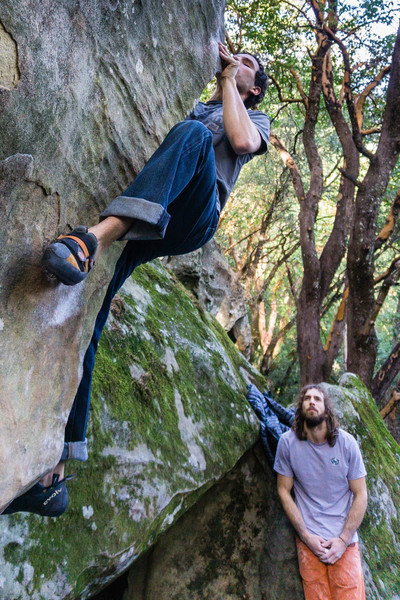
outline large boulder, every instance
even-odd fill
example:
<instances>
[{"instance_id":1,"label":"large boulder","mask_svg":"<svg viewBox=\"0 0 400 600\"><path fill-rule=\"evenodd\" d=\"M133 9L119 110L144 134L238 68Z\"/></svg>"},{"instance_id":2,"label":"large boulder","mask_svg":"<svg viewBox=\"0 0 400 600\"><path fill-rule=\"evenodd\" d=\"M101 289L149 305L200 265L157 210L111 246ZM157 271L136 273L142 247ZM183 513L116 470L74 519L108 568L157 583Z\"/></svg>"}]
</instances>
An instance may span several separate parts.
<instances>
[{"instance_id":1,"label":"large boulder","mask_svg":"<svg viewBox=\"0 0 400 600\"><path fill-rule=\"evenodd\" d=\"M218 55L216 42L222 34L224 0L173 0L163 3L156 0L87 0L47 2L40 0L3 0L1 4L0 39L0 240L2 251L0 267L0 340L1 346L0 383L0 510L16 495L28 487L57 462L61 452L64 427L79 380L82 360L104 292L104 285L110 278L121 247L105 253L87 283L69 288L48 279L41 269L41 255L48 242L79 223L94 224L100 211L129 184L173 124L185 117L216 68Z\"/></svg>"},{"instance_id":2,"label":"large boulder","mask_svg":"<svg viewBox=\"0 0 400 600\"><path fill-rule=\"evenodd\" d=\"M258 424L246 400L246 384L250 381L262 386L263 380L237 351L220 325L192 301L184 287L156 261L140 267L125 284L114 301L111 315L99 346L93 384L89 433L89 462L69 465L69 472L78 472L78 478L69 483L70 505L66 513L56 520L21 513L0 518L0 597L9 600L68 600L89 598L123 571L157 541L158 537L205 492L229 470L258 439Z\"/></svg>"},{"instance_id":3,"label":"large boulder","mask_svg":"<svg viewBox=\"0 0 400 600\"><path fill-rule=\"evenodd\" d=\"M182 283L195 294L202 307L215 317L228 333L229 336L243 355L248 359L250 358L252 339L244 290L237 276L223 255L217 242L213 239L203 247L189 254L181 256L173 256L165 258L164 262L175 274Z\"/></svg>"}]
</instances>

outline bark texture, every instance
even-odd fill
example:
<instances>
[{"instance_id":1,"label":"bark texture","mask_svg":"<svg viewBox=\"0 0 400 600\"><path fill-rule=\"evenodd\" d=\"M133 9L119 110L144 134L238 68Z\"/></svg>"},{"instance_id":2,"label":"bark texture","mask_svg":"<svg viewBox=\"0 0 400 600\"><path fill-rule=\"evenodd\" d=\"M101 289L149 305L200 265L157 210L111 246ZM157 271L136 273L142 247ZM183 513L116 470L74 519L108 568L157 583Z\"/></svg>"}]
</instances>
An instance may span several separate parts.
<instances>
[{"instance_id":1,"label":"bark texture","mask_svg":"<svg viewBox=\"0 0 400 600\"><path fill-rule=\"evenodd\" d=\"M367 173L357 191L354 220L349 243L348 264L349 297L348 302L348 370L359 375L366 385L371 385L377 353L378 344L374 324L375 297L374 292L374 255L377 220L382 197L399 156L400 142L400 28L396 40L391 66L384 117L377 150L370 163Z\"/></svg>"}]
</instances>

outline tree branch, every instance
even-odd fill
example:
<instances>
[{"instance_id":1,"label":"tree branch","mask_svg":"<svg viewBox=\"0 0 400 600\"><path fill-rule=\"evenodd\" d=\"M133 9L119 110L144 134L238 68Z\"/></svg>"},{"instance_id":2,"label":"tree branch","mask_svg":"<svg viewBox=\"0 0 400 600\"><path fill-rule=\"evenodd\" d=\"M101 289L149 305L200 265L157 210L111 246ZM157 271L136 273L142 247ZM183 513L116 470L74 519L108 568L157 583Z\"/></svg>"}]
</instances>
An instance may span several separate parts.
<instances>
[{"instance_id":1,"label":"tree branch","mask_svg":"<svg viewBox=\"0 0 400 600\"><path fill-rule=\"evenodd\" d=\"M361 135L364 136L365 136L376 133L381 133L381 127L372 127L372 128L365 130L361 130Z\"/></svg>"},{"instance_id":2,"label":"tree branch","mask_svg":"<svg viewBox=\"0 0 400 600\"><path fill-rule=\"evenodd\" d=\"M290 329L292 329L296 322L296 318L292 317L284 326L284 327L277 332L272 338L267 350L263 356L262 361L260 367L260 372L265 375L268 370L270 361L273 354L275 348L280 339L286 335Z\"/></svg>"},{"instance_id":3,"label":"tree branch","mask_svg":"<svg viewBox=\"0 0 400 600\"><path fill-rule=\"evenodd\" d=\"M301 96L303 102L306 108L308 107L308 98L304 91L299 74L292 68L290 68L290 72L293 76L294 77L296 82L297 88Z\"/></svg>"},{"instance_id":4,"label":"tree branch","mask_svg":"<svg viewBox=\"0 0 400 600\"><path fill-rule=\"evenodd\" d=\"M365 102L370 93L373 91L382 80L386 74L390 72L390 66L385 66L380 72L374 79L374 80L367 85L363 91L356 100L355 105L356 116L358 124L360 131L361 131L363 123L363 110Z\"/></svg>"},{"instance_id":5,"label":"tree branch","mask_svg":"<svg viewBox=\"0 0 400 600\"><path fill-rule=\"evenodd\" d=\"M383 281L383 282L373 309L363 328L360 333L362 337L368 337L373 326L386 298L391 286L397 283L400 276L400 257L393 260L388 270L378 278L378 282Z\"/></svg>"},{"instance_id":6,"label":"tree branch","mask_svg":"<svg viewBox=\"0 0 400 600\"><path fill-rule=\"evenodd\" d=\"M393 51L382 129L374 159L369 166L362 185L358 190L355 205L354 224L349 243L348 260L348 275L350 291L348 305L349 351L348 369L359 375L366 385L370 385L377 354L378 342L374 328L371 324L375 321L376 303L374 295L374 251L376 235L376 225L382 198L399 157L400 142L400 28L399 26Z\"/></svg>"},{"instance_id":7,"label":"tree branch","mask_svg":"<svg viewBox=\"0 0 400 600\"><path fill-rule=\"evenodd\" d=\"M389 238L393 231L400 209L400 189L393 203L385 224L375 240L374 252L381 248L384 242ZM341 302L334 319L325 345L324 350L328 351L336 330L340 329L340 324L344 318L347 299L348 298L349 290L348 285L346 285ZM388 270L374 281L375 285L390 275L394 270L396 262L400 260L398 256L392 263ZM394 281L390 284L393 285ZM372 315L370 320L372 320Z\"/></svg>"},{"instance_id":8,"label":"tree branch","mask_svg":"<svg viewBox=\"0 0 400 600\"><path fill-rule=\"evenodd\" d=\"M227 44L229 51L232 54L234 54L237 50L234 45L226 29L225 30L225 40Z\"/></svg>"},{"instance_id":9,"label":"tree branch","mask_svg":"<svg viewBox=\"0 0 400 600\"><path fill-rule=\"evenodd\" d=\"M275 263L268 276L265 280L259 292L259 293L255 299L256 302L260 302L263 298L263 297L273 278L280 267L284 262L286 265L287 259L300 247L300 242L296 242L289 250L284 253L279 260Z\"/></svg>"},{"instance_id":10,"label":"tree branch","mask_svg":"<svg viewBox=\"0 0 400 600\"><path fill-rule=\"evenodd\" d=\"M289 169L291 176L293 185L297 199L301 203L305 197L305 193L300 171L296 163L290 154L284 146L282 142L275 134L271 134L270 138L270 142L277 151L286 167Z\"/></svg>"},{"instance_id":11,"label":"tree branch","mask_svg":"<svg viewBox=\"0 0 400 600\"><path fill-rule=\"evenodd\" d=\"M362 182L358 181L357 178L356 178L342 168L338 168L339 172L346 178L353 183L354 186L360 188L358 187L362 187Z\"/></svg>"},{"instance_id":12,"label":"tree branch","mask_svg":"<svg viewBox=\"0 0 400 600\"><path fill-rule=\"evenodd\" d=\"M355 190L354 180L356 180L359 172L359 154L356 147L349 127L344 117L342 107L338 101L334 92L332 63L330 51L327 51L323 65L322 87L326 108L339 140L343 153L343 162L346 166L348 177L344 177L341 169L338 170L342 173L337 198L335 219L331 232L320 257L321 273L321 298L325 297L333 278L346 251L346 241L349 235Z\"/></svg>"},{"instance_id":13,"label":"tree branch","mask_svg":"<svg viewBox=\"0 0 400 600\"><path fill-rule=\"evenodd\" d=\"M303 103L304 105L304 100L301 98L297 99L291 98L284 98L282 92L281 88L278 82L275 77L271 74L268 74L269 77L275 86L277 90L279 99L281 103L287 103L285 104L296 103Z\"/></svg>"},{"instance_id":14,"label":"tree branch","mask_svg":"<svg viewBox=\"0 0 400 600\"><path fill-rule=\"evenodd\" d=\"M400 393L395 390L393 390L391 394L390 398L386 405L379 411L382 418L385 419L397 406L400 401Z\"/></svg>"},{"instance_id":15,"label":"tree branch","mask_svg":"<svg viewBox=\"0 0 400 600\"><path fill-rule=\"evenodd\" d=\"M356 114L354 101L351 88L351 71L350 60L347 49L343 41L338 38L332 30L326 23L323 15L319 8L318 0L308 0L323 31L330 40L338 45L342 54L345 72L344 71L343 88L353 133L353 138L358 151L373 161L374 155L363 146L361 133Z\"/></svg>"},{"instance_id":16,"label":"tree branch","mask_svg":"<svg viewBox=\"0 0 400 600\"><path fill-rule=\"evenodd\" d=\"M244 237L234 243L232 235L232 239L230 235L230 246L224 252L224 254L227 254L238 245L260 231L261 231L261 227L260 227L255 230L254 230Z\"/></svg>"},{"instance_id":17,"label":"tree branch","mask_svg":"<svg viewBox=\"0 0 400 600\"><path fill-rule=\"evenodd\" d=\"M400 190L399 190L391 207L389 214L386 219L386 223L376 238L374 246L374 251L377 251L390 237L393 232L400 210Z\"/></svg>"}]
</instances>

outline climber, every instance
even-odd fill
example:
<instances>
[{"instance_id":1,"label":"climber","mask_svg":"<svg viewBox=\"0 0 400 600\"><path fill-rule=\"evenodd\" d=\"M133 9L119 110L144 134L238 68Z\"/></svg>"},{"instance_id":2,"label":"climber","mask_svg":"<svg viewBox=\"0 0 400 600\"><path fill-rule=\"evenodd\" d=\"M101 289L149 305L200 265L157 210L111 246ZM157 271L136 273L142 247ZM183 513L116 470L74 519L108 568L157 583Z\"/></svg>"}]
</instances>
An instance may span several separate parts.
<instances>
[{"instance_id":1,"label":"climber","mask_svg":"<svg viewBox=\"0 0 400 600\"><path fill-rule=\"evenodd\" d=\"M269 138L269 119L265 113L252 110L264 97L268 82L267 76L259 59L248 53L240 53L232 56L221 42L218 48L221 61L221 70L217 75L216 89L208 102L200 102L186 120L175 125L131 185L101 213L99 223L89 229L81 225L68 234L61 236L44 251L43 261L44 267L65 285L74 285L84 280L101 252L113 242L119 240L128 240L117 264L95 324L93 336L84 357L83 374L66 427L64 452L57 467L30 490L12 502L4 514L20 511L35 512L42 515L59 516L67 507L67 490L63 476L65 459L87 460L85 433L89 409L91 380L98 342L108 315L112 298L137 266L160 256L185 254L198 249L212 238L217 228L219 216L236 181L242 166L255 156L266 152Z\"/></svg>"},{"instance_id":2,"label":"climber","mask_svg":"<svg viewBox=\"0 0 400 600\"><path fill-rule=\"evenodd\" d=\"M366 472L361 454L356 441L350 434L339 428L327 394L321 386L312 384L301 389L297 405L293 427L282 435L278 444L274 468L278 475L278 493L285 511L297 534L296 541L300 573L302 578L305 600L330 600L336 598L343 600L365 600L364 583L358 544L357 530L363 519L367 505ZM290 495L294 487L295 501Z\"/></svg>"}]
</instances>

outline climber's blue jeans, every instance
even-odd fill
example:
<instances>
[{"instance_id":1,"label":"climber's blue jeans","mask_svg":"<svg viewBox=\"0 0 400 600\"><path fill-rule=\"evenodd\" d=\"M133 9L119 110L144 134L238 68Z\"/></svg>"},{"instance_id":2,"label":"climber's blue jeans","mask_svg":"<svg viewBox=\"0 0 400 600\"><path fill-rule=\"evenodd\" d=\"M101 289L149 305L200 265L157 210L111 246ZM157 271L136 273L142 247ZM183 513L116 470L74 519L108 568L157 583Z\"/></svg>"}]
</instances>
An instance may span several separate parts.
<instances>
[{"instance_id":1,"label":"climber's blue jeans","mask_svg":"<svg viewBox=\"0 0 400 600\"><path fill-rule=\"evenodd\" d=\"M127 189L122 196L118 197L101 216L113 215L112 208L114 203L118 217L124 209L122 197L128 197L128 209L133 206L133 213L124 212L124 216L134 215L136 231L133 235L136 239L128 241L117 263L113 277L109 285L101 308L96 320L93 335L85 355L83 365L83 374L66 427L65 440L70 447L69 456L84 459L85 455L85 437L89 410L92 375L98 343L108 316L112 299L124 282L138 265L148 262L157 257L184 254L198 249L211 239L216 230L219 216L215 161L211 132L200 122L189 120L177 124L169 133L161 145L132 184ZM136 214L135 198L144 211ZM77 442L77 456L73 451L73 442ZM152 239L143 239L147 232ZM146 222L147 214L150 220Z\"/></svg>"}]
</instances>

